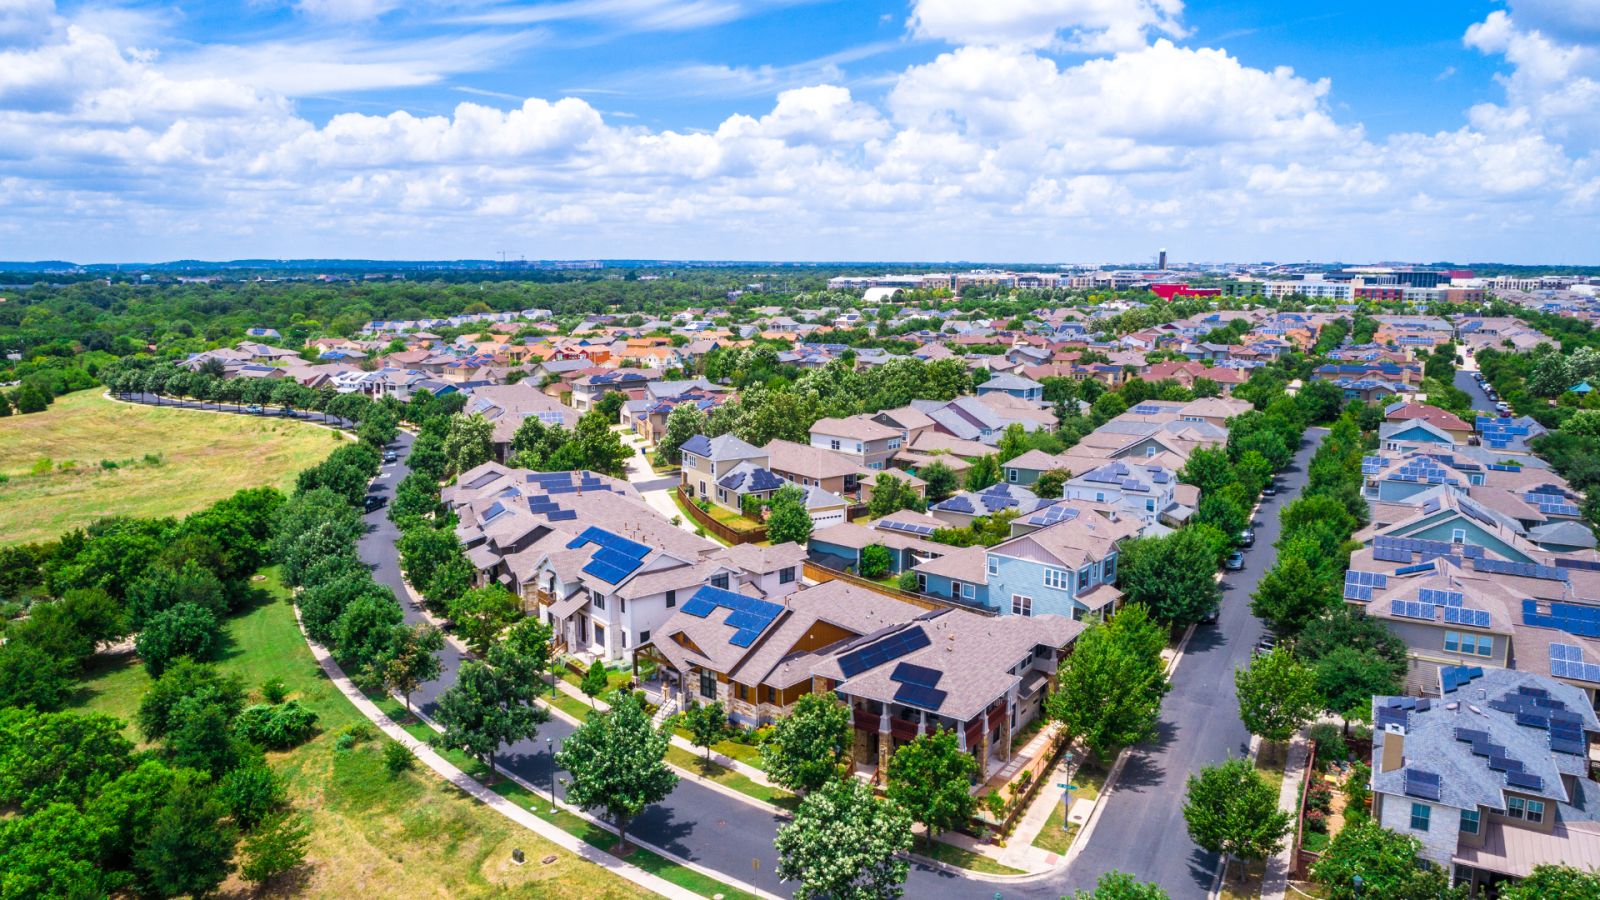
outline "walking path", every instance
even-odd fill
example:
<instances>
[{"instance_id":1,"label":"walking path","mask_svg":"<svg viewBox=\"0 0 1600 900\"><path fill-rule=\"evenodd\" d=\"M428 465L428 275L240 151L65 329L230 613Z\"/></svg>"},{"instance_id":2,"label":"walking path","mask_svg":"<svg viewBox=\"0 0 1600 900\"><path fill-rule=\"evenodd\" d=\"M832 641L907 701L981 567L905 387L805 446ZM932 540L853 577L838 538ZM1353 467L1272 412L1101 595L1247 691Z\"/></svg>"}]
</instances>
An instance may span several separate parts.
<instances>
[{"instance_id":1,"label":"walking path","mask_svg":"<svg viewBox=\"0 0 1600 900\"><path fill-rule=\"evenodd\" d=\"M1309 754L1309 743L1303 734L1297 734L1292 741L1286 757L1285 771L1279 798L1279 808L1294 817L1298 812L1301 787L1307 774L1306 770ZM1284 847L1268 860L1262 883L1261 900L1282 900L1287 893L1289 873L1292 869L1294 850L1293 828L1286 839Z\"/></svg>"}]
</instances>

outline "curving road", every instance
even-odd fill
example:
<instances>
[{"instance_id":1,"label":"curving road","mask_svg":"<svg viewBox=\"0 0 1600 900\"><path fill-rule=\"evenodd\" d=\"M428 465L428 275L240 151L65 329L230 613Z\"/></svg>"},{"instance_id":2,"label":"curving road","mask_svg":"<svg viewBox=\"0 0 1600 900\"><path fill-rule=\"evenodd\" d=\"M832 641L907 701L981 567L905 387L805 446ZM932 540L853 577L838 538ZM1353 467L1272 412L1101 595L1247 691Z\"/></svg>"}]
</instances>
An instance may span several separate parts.
<instances>
[{"instance_id":1,"label":"curving road","mask_svg":"<svg viewBox=\"0 0 1600 900\"><path fill-rule=\"evenodd\" d=\"M914 864L905 889L911 898L1055 898L1092 885L1102 873L1115 869L1161 883L1175 900L1207 897L1220 861L1191 843L1181 813L1185 779L1199 769L1248 752L1249 737L1238 717L1232 677L1235 669L1247 665L1264 626L1249 613L1249 597L1261 575L1274 563L1279 527L1277 508L1295 497L1305 485L1307 464L1325 431L1312 428L1280 480L1280 494L1259 509L1256 545L1245 551L1246 567L1223 578L1224 601L1218 623L1197 628L1175 673L1173 689L1164 700L1158 739L1132 750L1095 826L1070 869L1004 884L959 876ZM654 805L630 825L630 836L775 895L792 896L793 887L776 882L773 840L782 817L684 778L667 801ZM399 534L383 507L365 515L366 528L358 550L378 581L392 588L411 623L425 620L404 588L395 547ZM498 758L503 767L542 789L553 784L552 751L573 729L554 717L535 739L512 745ZM453 684L463 656L448 643L441 655L443 674L417 691L412 701L431 714L439 696ZM400 460L385 466L370 491L387 502L406 473L412 437L403 432L391 446ZM212 408L216 405L163 401L163 405ZM318 415L302 413L295 417L317 420Z\"/></svg>"}]
</instances>

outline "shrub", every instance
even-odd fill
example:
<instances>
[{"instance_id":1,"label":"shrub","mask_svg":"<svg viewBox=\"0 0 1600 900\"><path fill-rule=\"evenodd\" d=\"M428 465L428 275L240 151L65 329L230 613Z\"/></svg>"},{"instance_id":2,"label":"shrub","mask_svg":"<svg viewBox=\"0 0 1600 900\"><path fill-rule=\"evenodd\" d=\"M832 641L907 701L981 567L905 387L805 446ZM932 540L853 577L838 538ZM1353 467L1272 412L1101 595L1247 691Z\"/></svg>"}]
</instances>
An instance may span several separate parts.
<instances>
[{"instance_id":1,"label":"shrub","mask_svg":"<svg viewBox=\"0 0 1600 900\"><path fill-rule=\"evenodd\" d=\"M287 687L281 678L272 678L262 684L261 693L265 701L270 704L278 704L283 703L287 696Z\"/></svg>"},{"instance_id":2,"label":"shrub","mask_svg":"<svg viewBox=\"0 0 1600 900\"><path fill-rule=\"evenodd\" d=\"M118 464L114 461L109 459L102 459L99 464L102 469L107 470L114 470L118 468Z\"/></svg>"},{"instance_id":3,"label":"shrub","mask_svg":"<svg viewBox=\"0 0 1600 900\"><path fill-rule=\"evenodd\" d=\"M30 473L35 476L41 476L50 474L54 467L53 461L48 458L41 458L34 463L30 469Z\"/></svg>"},{"instance_id":4,"label":"shrub","mask_svg":"<svg viewBox=\"0 0 1600 900\"><path fill-rule=\"evenodd\" d=\"M258 704L243 709L235 723L236 732L243 739L270 749L288 749L303 742L312 736L317 718L316 713L302 706L297 699L276 705Z\"/></svg>"},{"instance_id":5,"label":"shrub","mask_svg":"<svg viewBox=\"0 0 1600 900\"><path fill-rule=\"evenodd\" d=\"M1349 753L1340 728L1332 723L1320 723L1310 728L1309 737L1317 746L1319 768L1331 762L1347 759Z\"/></svg>"},{"instance_id":6,"label":"shrub","mask_svg":"<svg viewBox=\"0 0 1600 900\"><path fill-rule=\"evenodd\" d=\"M287 793L282 782L263 761L233 769L224 776L218 785L218 796L228 808L236 822L248 831L273 813L287 806Z\"/></svg>"},{"instance_id":7,"label":"shrub","mask_svg":"<svg viewBox=\"0 0 1600 900\"><path fill-rule=\"evenodd\" d=\"M159 466L163 464L164 460L163 455L159 453L146 453L143 457L143 462L148 465L155 466Z\"/></svg>"},{"instance_id":8,"label":"shrub","mask_svg":"<svg viewBox=\"0 0 1600 900\"><path fill-rule=\"evenodd\" d=\"M1306 813L1305 820L1306 828L1310 831L1321 834L1326 834L1328 829L1327 814L1320 810L1310 810Z\"/></svg>"},{"instance_id":9,"label":"shrub","mask_svg":"<svg viewBox=\"0 0 1600 900\"><path fill-rule=\"evenodd\" d=\"M918 578L916 573L909 570L902 572L898 579L898 586L900 590L907 592L916 592L918 589Z\"/></svg>"},{"instance_id":10,"label":"shrub","mask_svg":"<svg viewBox=\"0 0 1600 900\"><path fill-rule=\"evenodd\" d=\"M415 757L405 746L395 741L390 741L385 744L383 751L383 760L385 768L391 776L397 776L413 767L415 762Z\"/></svg>"}]
</instances>

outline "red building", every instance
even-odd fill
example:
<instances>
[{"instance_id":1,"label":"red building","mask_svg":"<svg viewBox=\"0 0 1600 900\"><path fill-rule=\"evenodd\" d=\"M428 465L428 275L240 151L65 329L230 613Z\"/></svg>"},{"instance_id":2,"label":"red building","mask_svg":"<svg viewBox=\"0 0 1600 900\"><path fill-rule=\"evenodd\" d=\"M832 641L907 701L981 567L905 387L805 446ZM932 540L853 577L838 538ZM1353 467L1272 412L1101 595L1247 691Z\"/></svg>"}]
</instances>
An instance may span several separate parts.
<instances>
[{"instance_id":1,"label":"red building","mask_svg":"<svg viewBox=\"0 0 1600 900\"><path fill-rule=\"evenodd\" d=\"M1169 301L1175 296L1196 297L1209 297L1221 295L1221 288L1194 288L1182 283L1170 284L1159 284L1150 284L1150 290L1160 298Z\"/></svg>"}]
</instances>

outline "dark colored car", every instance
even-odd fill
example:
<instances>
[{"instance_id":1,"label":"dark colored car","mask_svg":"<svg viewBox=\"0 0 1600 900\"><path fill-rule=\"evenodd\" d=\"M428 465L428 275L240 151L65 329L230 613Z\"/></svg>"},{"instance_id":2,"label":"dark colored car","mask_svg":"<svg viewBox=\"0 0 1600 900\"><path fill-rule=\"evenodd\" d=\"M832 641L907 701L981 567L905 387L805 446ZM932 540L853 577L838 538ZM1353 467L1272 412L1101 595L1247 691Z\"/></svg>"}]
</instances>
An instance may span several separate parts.
<instances>
[{"instance_id":1,"label":"dark colored car","mask_svg":"<svg viewBox=\"0 0 1600 900\"><path fill-rule=\"evenodd\" d=\"M383 507L386 501L383 497L376 495L367 495L364 499L364 507L367 512L371 512Z\"/></svg>"},{"instance_id":2,"label":"dark colored car","mask_svg":"<svg viewBox=\"0 0 1600 900\"><path fill-rule=\"evenodd\" d=\"M1220 614L1220 606L1214 606L1200 618L1200 623L1205 624L1213 624L1218 621Z\"/></svg>"},{"instance_id":3,"label":"dark colored car","mask_svg":"<svg viewBox=\"0 0 1600 900\"><path fill-rule=\"evenodd\" d=\"M1265 497L1275 497L1278 493L1279 490L1276 484L1270 483L1262 489L1262 495Z\"/></svg>"},{"instance_id":4,"label":"dark colored car","mask_svg":"<svg viewBox=\"0 0 1600 900\"><path fill-rule=\"evenodd\" d=\"M1238 543L1244 547L1251 547L1255 542L1255 533L1253 529L1247 528L1239 534Z\"/></svg>"},{"instance_id":5,"label":"dark colored car","mask_svg":"<svg viewBox=\"0 0 1600 900\"><path fill-rule=\"evenodd\" d=\"M398 459L398 453L392 450L383 452L383 462L388 463L395 463Z\"/></svg>"},{"instance_id":6,"label":"dark colored car","mask_svg":"<svg viewBox=\"0 0 1600 900\"><path fill-rule=\"evenodd\" d=\"M1224 564L1226 569L1230 571L1239 571L1244 568L1245 560L1242 551L1236 550L1228 556Z\"/></svg>"}]
</instances>

